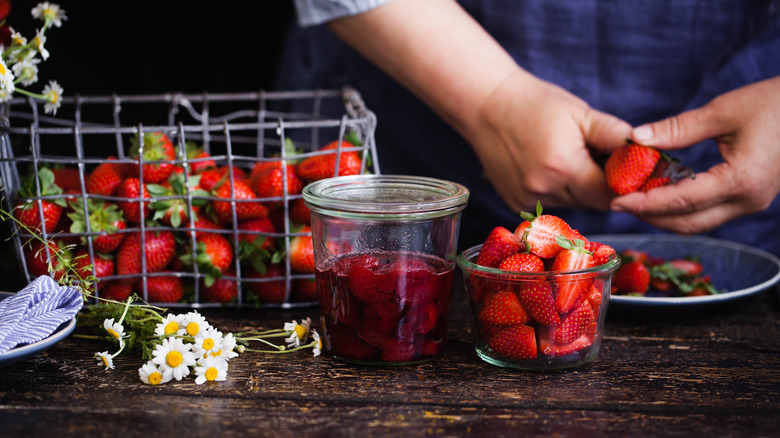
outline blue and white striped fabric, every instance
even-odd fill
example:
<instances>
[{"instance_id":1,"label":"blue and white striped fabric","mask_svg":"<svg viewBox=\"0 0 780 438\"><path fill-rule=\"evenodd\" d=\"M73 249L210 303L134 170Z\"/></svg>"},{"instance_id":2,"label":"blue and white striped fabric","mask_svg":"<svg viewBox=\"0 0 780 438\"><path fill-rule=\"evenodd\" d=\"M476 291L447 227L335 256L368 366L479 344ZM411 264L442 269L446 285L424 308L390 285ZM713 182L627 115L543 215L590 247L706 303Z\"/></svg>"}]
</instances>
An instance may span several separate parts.
<instances>
[{"instance_id":1,"label":"blue and white striped fabric","mask_svg":"<svg viewBox=\"0 0 780 438\"><path fill-rule=\"evenodd\" d=\"M39 341L49 336L63 323L71 320L82 307L83 301L82 294L74 288L59 285L50 276L40 276L16 294L0 302L0 355L21 344L27 344Z\"/></svg>"}]
</instances>

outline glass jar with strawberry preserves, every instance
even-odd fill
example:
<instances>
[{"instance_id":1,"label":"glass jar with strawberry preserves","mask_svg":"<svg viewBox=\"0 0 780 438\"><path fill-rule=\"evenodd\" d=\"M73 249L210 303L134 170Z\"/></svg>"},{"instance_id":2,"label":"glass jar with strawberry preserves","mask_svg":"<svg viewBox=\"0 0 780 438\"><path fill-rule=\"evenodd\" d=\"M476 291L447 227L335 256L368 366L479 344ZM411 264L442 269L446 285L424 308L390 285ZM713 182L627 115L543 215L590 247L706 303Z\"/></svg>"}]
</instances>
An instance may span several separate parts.
<instances>
[{"instance_id":1,"label":"glass jar with strawberry preserves","mask_svg":"<svg viewBox=\"0 0 780 438\"><path fill-rule=\"evenodd\" d=\"M311 183L304 188L303 197L310 210L321 321L324 334L324 349L334 357L355 363L375 365L395 365L415 363L440 356L447 339L450 301L461 213L467 203L469 192L464 186L452 182L416 176L384 175L357 175L331 178Z\"/></svg>"}]
</instances>

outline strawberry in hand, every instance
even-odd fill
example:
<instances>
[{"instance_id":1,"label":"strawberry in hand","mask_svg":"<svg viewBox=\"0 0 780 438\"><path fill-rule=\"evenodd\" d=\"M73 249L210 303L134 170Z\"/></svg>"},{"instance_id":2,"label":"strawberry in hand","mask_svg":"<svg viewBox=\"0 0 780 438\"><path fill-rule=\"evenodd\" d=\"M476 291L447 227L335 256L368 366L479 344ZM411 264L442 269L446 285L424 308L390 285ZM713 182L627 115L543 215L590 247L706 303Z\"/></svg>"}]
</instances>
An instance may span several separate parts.
<instances>
[{"instance_id":1,"label":"strawberry in hand","mask_svg":"<svg viewBox=\"0 0 780 438\"><path fill-rule=\"evenodd\" d=\"M608 185L613 192L619 195L623 195L639 191L647 191L651 189L676 182L685 178L695 176L690 168L684 166L656 148L631 142L615 150L608 159L604 169Z\"/></svg>"}]
</instances>

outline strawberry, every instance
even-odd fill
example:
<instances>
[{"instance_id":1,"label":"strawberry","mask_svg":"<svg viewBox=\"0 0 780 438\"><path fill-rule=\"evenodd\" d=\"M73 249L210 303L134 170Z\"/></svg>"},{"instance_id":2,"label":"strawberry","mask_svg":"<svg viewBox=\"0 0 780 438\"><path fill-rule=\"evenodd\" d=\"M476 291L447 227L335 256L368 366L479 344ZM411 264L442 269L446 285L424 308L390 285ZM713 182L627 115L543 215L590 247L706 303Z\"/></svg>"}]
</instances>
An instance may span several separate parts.
<instances>
[{"instance_id":1,"label":"strawberry","mask_svg":"<svg viewBox=\"0 0 780 438\"><path fill-rule=\"evenodd\" d=\"M163 185L153 184L147 184L146 187L151 196L164 199L156 199L149 204L150 209L154 211L153 220L158 220L175 228L179 227L185 222L189 215L188 195L192 206L193 214L208 202L206 198L210 194L199 187L200 175L195 175L187 178L181 173L173 173Z\"/></svg>"},{"instance_id":2,"label":"strawberry","mask_svg":"<svg viewBox=\"0 0 780 438\"><path fill-rule=\"evenodd\" d=\"M123 180L117 188L115 192L115 196L123 199L116 202L122 211L124 218L129 222L137 224L146 219L149 215L151 211L149 208L149 201L140 202L140 198L150 198L150 195L145 185L138 178L130 177Z\"/></svg>"},{"instance_id":3,"label":"strawberry","mask_svg":"<svg viewBox=\"0 0 780 438\"><path fill-rule=\"evenodd\" d=\"M539 344L539 349L542 354L551 357L560 357L569 355L592 345L593 341L593 337L587 334L581 336L569 344L563 345L557 345L551 342L550 341L549 336L546 330L541 330Z\"/></svg>"},{"instance_id":4,"label":"strawberry","mask_svg":"<svg viewBox=\"0 0 780 438\"><path fill-rule=\"evenodd\" d=\"M303 273L315 273L314 259L313 240L311 234L311 227L308 225L304 225L296 233L309 233L304 235L297 235L292 238L290 242L289 254L290 260L290 267L294 272Z\"/></svg>"},{"instance_id":5,"label":"strawberry","mask_svg":"<svg viewBox=\"0 0 780 438\"><path fill-rule=\"evenodd\" d=\"M651 278L650 272L647 266L641 262L633 261L629 261L623 263L614 274L612 280L612 286L616 289L618 294L636 294L643 295L648 290Z\"/></svg>"},{"instance_id":6,"label":"strawberry","mask_svg":"<svg viewBox=\"0 0 780 438\"><path fill-rule=\"evenodd\" d=\"M199 174L209 169L217 168L217 164L215 160L211 158L211 155L201 147L198 147L194 142L187 141L185 144L186 155L189 163L190 174Z\"/></svg>"},{"instance_id":7,"label":"strawberry","mask_svg":"<svg viewBox=\"0 0 780 438\"><path fill-rule=\"evenodd\" d=\"M257 197L247 184L239 180L235 180L232 185L227 181L213 189L213 194L216 198L225 199L225 201L219 200L212 201L211 206L219 223L222 224L233 224L233 218L232 201L235 200L235 212L236 220L239 222L268 216L268 209L261 203L257 201Z\"/></svg>"},{"instance_id":8,"label":"strawberry","mask_svg":"<svg viewBox=\"0 0 780 438\"><path fill-rule=\"evenodd\" d=\"M133 293L132 284L129 282L118 280L109 280L111 281L101 282L98 285L98 294L101 298L118 301L122 301L125 300Z\"/></svg>"},{"instance_id":9,"label":"strawberry","mask_svg":"<svg viewBox=\"0 0 780 438\"><path fill-rule=\"evenodd\" d=\"M285 177L285 170L282 169L281 162L277 162L276 165L266 167L256 178L252 183L252 188L259 198L275 198L284 196L284 185L286 181L288 195L296 195L301 193L304 186L304 183L297 174L295 165L290 164L286 164L286 180ZM280 200L270 200L265 203L272 209L277 207L282 204Z\"/></svg>"},{"instance_id":10,"label":"strawberry","mask_svg":"<svg viewBox=\"0 0 780 438\"><path fill-rule=\"evenodd\" d=\"M608 185L612 191L619 195L623 195L638 191L652 175L661 157L661 153L658 149L633 143L624 145L612 152L605 165L605 173Z\"/></svg>"},{"instance_id":11,"label":"strawberry","mask_svg":"<svg viewBox=\"0 0 780 438\"><path fill-rule=\"evenodd\" d=\"M599 266L607 263L612 257L612 256L617 254L615 250L611 246L598 242L588 241L585 245L585 249L592 253L594 263Z\"/></svg>"},{"instance_id":12,"label":"strawberry","mask_svg":"<svg viewBox=\"0 0 780 438\"><path fill-rule=\"evenodd\" d=\"M72 221L69 232L79 234L90 232L100 233L92 238L93 248L96 252L107 254L115 251L125 236L121 231L127 228L121 212L116 204L106 202L100 199L88 198L86 203L90 230L87 230L87 218L81 201L71 201L72 212L66 216ZM86 245L88 240L88 236L81 236L81 244Z\"/></svg>"},{"instance_id":13,"label":"strawberry","mask_svg":"<svg viewBox=\"0 0 780 438\"><path fill-rule=\"evenodd\" d=\"M591 253L584 246L584 242L578 238L574 242L562 236L558 236L556 240L562 249L555 258L551 269L560 273L577 271L591 268L596 266ZM561 275L554 277L558 288L556 299L556 304L560 313L568 313L580 300L585 291L589 288L593 281L593 275Z\"/></svg>"},{"instance_id":14,"label":"strawberry","mask_svg":"<svg viewBox=\"0 0 780 438\"><path fill-rule=\"evenodd\" d=\"M181 257L185 264L192 265L193 261L197 263L200 271L204 276L204 283L208 288L231 267L234 259L232 246L229 240L222 234L204 232L196 236L196 247L194 261L192 251L189 251Z\"/></svg>"},{"instance_id":15,"label":"strawberry","mask_svg":"<svg viewBox=\"0 0 780 438\"><path fill-rule=\"evenodd\" d=\"M239 222L237 227L239 231L238 236L239 242L250 245L252 250L259 249L271 250L276 243L276 239L272 234L276 232L271 220L266 217Z\"/></svg>"},{"instance_id":16,"label":"strawberry","mask_svg":"<svg viewBox=\"0 0 780 438\"><path fill-rule=\"evenodd\" d=\"M311 221L311 213L309 209L305 204L303 198L295 198L291 203L289 213L290 221L298 223L309 224Z\"/></svg>"},{"instance_id":17,"label":"strawberry","mask_svg":"<svg viewBox=\"0 0 780 438\"><path fill-rule=\"evenodd\" d=\"M73 267L80 278L86 278L93 275L93 266L95 278L100 279L114 275L115 269L115 264L113 256L107 255L95 254L94 260L91 262L87 249L83 248L76 251L76 254L73 260Z\"/></svg>"},{"instance_id":18,"label":"strawberry","mask_svg":"<svg viewBox=\"0 0 780 438\"><path fill-rule=\"evenodd\" d=\"M56 280L61 279L64 274L72 263L72 255L69 250L54 240L49 240L47 243L37 240L30 242L29 247L25 247L25 260L28 272L34 277L45 275L49 275L50 270L53 272L52 277Z\"/></svg>"},{"instance_id":19,"label":"strawberry","mask_svg":"<svg viewBox=\"0 0 780 438\"><path fill-rule=\"evenodd\" d=\"M500 291L491 296L488 296L485 300L484 306L478 315L478 319L483 323L501 326L507 326L527 323L530 319L528 314L518 299L517 295L510 291Z\"/></svg>"},{"instance_id":20,"label":"strawberry","mask_svg":"<svg viewBox=\"0 0 780 438\"><path fill-rule=\"evenodd\" d=\"M257 296L260 301L268 303L281 303L285 302L287 295L285 276L285 267L278 263L271 263L266 266L264 272L260 272L254 269L250 269L246 274L247 279L254 279L259 280L247 282L251 291Z\"/></svg>"},{"instance_id":21,"label":"strawberry","mask_svg":"<svg viewBox=\"0 0 780 438\"><path fill-rule=\"evenodd\" d=\"M293 280L291 300L293 302L315 302L318 298L317 284L316 279L298 278Z\"/></svg>"},{"instance_id":22,"label":"strawberry","mask_svg":"<svg viewBox=\"0 0 780 438\"><path fill-rule=\"evenodd\" d=\"M348 141L344 140L340 142L336 140L318 149L318 154L304 159L298 164L297 169L298 174L303 178L309 181L313 181L335 176L339 176L356 175L360 173L362 164L360 156L356 151L349 151L343 149L355 147ZM336 168L337 155L339 164Z\"/></svg>"},{"instance_id":23,"label":"strawberry","mask_svg":"<svg viewBox=\"0 0 780 438\"><path fill-rule=\"evenodd\" d=\"M561 235L567 238L572 237L572 231L570 226L562 219L553 215L542 215L542 205L537 201L536 215L526 212L521 212L521 217L525 220L515 229L514 234L520 238L525 245L527 250L543 259L549 259L555 257L562 249L555 239Z\"/></svg>"},{"instance_id":24,"label":"strawberry","mask_svg":"<svg viewBox=\"0 0 780 438\"><path fill-rule=\"evenodd\" d=\"M54 232L60 220L62 213L62 208L66 205L64 199L48 200L40 200L28 199L28 200L17 203L13 211L14 218L25 228L25 232L40 233L43 228L48 233ZM39 199L38 190L40 188L40 196L54 196L63 194L62 189L55 184L55 176L49 168L40 168L38 172L37 185L34 174L27 175L19 190L19 196L23 198L32 198Z\"/></svg>"},{"instance_id":25,"label":"strawberry","mask_svg":"<svg viewBox=\"0 0 780 438\"><path fill-rule=\"evenodd\" d=\"M206 286L204 281L202 286L205 299L210 302L228 303L238 296L238 284L236 280L220 277L213 282L210 286ZM224 276L235 277L235 269L231 269L224 273Z\"/></svg>"},{"instance_id":26,"label":"strawberry","mask_svg":"<svg viewBox=\"0 0 780 438\"><path fill-rule=\"evenodd\" d=\"M603 280L599 280L601 279L595 281L588 290L585 295L588 302L591 306L595 318L598 318L600 311L603 298Z\"/></svg>"},{"instance_id":27,"label":"strawberry","mask_svg":"<svg viewBox=\"0 0 780 438\"><path fill-rule=\"evenodd\" d=\"M551 285L546 281L537 281L533 282L524 282L519 293L519 300L523 307L533 319L543 325L552 326L560 323L560 317L558 313L553 294Z\"/></svg>"},{"instance_id":28,"label":"strawberry","mask_svg":"<svg viewBox=\"0 0 780 438\"><path fill-rule=\"evenodd\" d=\"M517 325L505 329L498 332L488 340L488 347L498 354L509 359L518 360L536 359L537 355L537 345L534 330L532 327L525 325Z\"/></svg>"},{"instance_id":29,"label":"strawberry","mask_svg":"<svg viewBox=\"0 0 780 438\"><path fill-rule=\"evenodd\" d=\"M484 242L475 262L479 265L492 268L498 267L503 260L510 255L520 252L523 248L521 239L510 231L502 226L498 226L492 230Z\"/></svg>"},{"instance_id":30,"label":"strawberry","mask_svg":"<svg viewBox=\"0 0 780 438\"><path fill-rule=\"evenodd\" d=\"M161 132L143 133L143 144L142 146L137 135L131 139L130 157L140 161L142 159L144 163L141 170L143 171L143 182L147 184L161 183L167 179L173 171L175 165L170 162L155 162L164 160L171 161L176 159L175 149L171 141L168 136ZM139 174L138 164L131 165L131 175L138 176ZM140 151L143 146L143 151L142 157Z\"/></svg>"},{"instance_id":31,"label":"strawberry","mask_svg":"<svg viewBox=\"0 0 780 438\"><path fill-rule=\"evenodd\" d=\"M511 255L506 258L499 264L498 268L501 269L517 272L540 272L545 270L544 262L536 255L529 253L517 253Z\"/></svg>"},{"instance_id":32,"label":"strawberry","mask_svg":"<svg viewBox=\"0 0 780 438\"><path fill-rule=\"evenodd\" d=\"M640 250L632 249L625 249L620 252L620 255L623 262L634 261L645 264L648 264L650 261L650 256L645 252Z\"/></svg>"},{"instance_id":33,"label":"strawberry","mask_svg":"<svg viewBox=\"0 0 780 438\"><path fill-rule=\"evenodd\" d=\"M592 308L589 302L585 301L563 319L560 325L552 329L551 338L552 342L557 345L566 345L571 343L584 334L587 328L595 321L595 317L593 313Z\"/></svg>"},{"instance_id":34,"label":"strawberry","mask_svg":"<svg viewBox=\"0 0 780 438\"><path fill-rule=\"evenodd\" d=\"M413 360L420 355L422 348L422 344L414 340L390 338L386 340L382 346L380 357L382 361L391 362L407 362Z\"/></svg>"},{"instance_id":35,"label":"strawberry","mask_svg":"<svg viewBox=\"0 0 780 438\"><path fill-rule=\"evenodd\" d=\"M65 192L69 191L80 192L81 190L81 173L79 169L75 167L56 167L51 170L54 176L54 183Z\"/></svg>"},{"instance_id":36,"label":"strawberry","mask_svg":"<svg viewBox=\"0 0 780 438\"><path fill-rule=\"evenodd\" d=\"M210 193L217 185L222 183L228 180L228 177L226 176L218 170L213 168L211 169L207 169L203 171L199 174L200 178L199 183L200 188Z\"/></svg>"},{"instance_id":37,"label":"strawberry","mask_svg":"<svg viewBox=\"0 0 780 438\"><path fill-rule=\"evenodd\" d=\"M154 302L173 303L178 302L184 297L184 285L183 281L179 276L173 275L155 275L146 277L147 299L148 302ZM143 280L140 279L137 286L138 290L143 290ZM170 271L160 271L164 274L174 274Z\"/></svg>"},{"instance_id":38,"label":"strawberry","mask_svg":"<svg viewBox=\"0 0 780 438\"><path fill-rule=\"evenodd\" d=\"M667 185L671 183L671 178L666 176L662 176L660 177L651 177L637 190L642 192L646 192L655 188L661 187Z\"/></svg>"},{"instance_id":39,"label":"strawberry","mask_svg":"<svg viewBox=\"0 0 780 438\"><path fill-rule=\"evenodd\" d=\"M175 240L172 232L168 230L161 230L157 231L148 231L142 236L140 232L129 233L124 239L117 250L116 266L118 275L136 275L142 273L142 244L145 252L145 272L148 273L161 271L166 268L173 258L175 251Z\"/></svg>"},{"instance_id":40,"label":"strawberry","mask_svg":"<svg viewBox=\"0 0 780 438\"><path fill-rule=\"evenodd\" d=\"M96 195L107 196L112 196L117 188L126 177L125 167L122 163L118 162L116 157L109 156L106 160L100 163L89 175L86 181L86 187L87 193Z\"/></svg>"},{"instance_id":41,"label":"strawberry","mask_svg":"<svg viewBox=\"0 0 780 438\"><path fill-rule=\"evenodd\" d=\"M344 358L360 360L365 360L377 354L377 348L371 345L359 337L354 329L343 324L338 323L333 325L329 334L328 338L326 338L328 347L333 355ZM388 358L388 360L396 357ZM395 349L390 348L391 351Z\"/></svg>"}]
</instances>

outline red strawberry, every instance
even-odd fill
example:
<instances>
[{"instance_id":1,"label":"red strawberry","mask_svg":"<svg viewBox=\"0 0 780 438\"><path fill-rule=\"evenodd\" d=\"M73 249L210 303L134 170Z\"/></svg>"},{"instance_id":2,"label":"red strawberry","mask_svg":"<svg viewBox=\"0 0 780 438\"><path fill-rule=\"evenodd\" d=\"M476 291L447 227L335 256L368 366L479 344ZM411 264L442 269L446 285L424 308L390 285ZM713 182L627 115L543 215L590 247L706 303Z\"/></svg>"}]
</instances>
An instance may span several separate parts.
<instances>
[{"instance_id":1,"label":"red strawberry","mask_svg":"<svg viewBox=\"0 0 780 438\"><path fill-rule=\"evenodd\" d=\"M571 343L584 334L586 330L595 320L595 318L590 303L585 301L563 319L560 325L552 329L551 339L554 344L559 345L566 345Z\"/></svg>"},{"instance_id":2,"label":"red strawberry","mask_svg":"<svg viewBox=\"0 0 780 438\"><path fill-rule=\"evenodd\" d=\"M54 183L65 192L69 191L80 192L81 188L81 173L79 169L75 167L56 167L51 170L54 176Z\"/></svg>"},{"instance_id":3,"label":"red strawberry","mask_svg":"<svg viewBox=\"0 0 780 438\"><path fill-rule=\"evenodd\" d=\"M247 184L236 179L232 185L227 181L215 188L213 192L214 196L221 199L226 199L226 201L218 200L214 200L211 205L218 222L222 224L233 224L233 218L232 201L235 200L235 210L236 220L239 222L247 220L260 218L268 216L268 209L261 203L257 201L257 197Z\"/></svg>"},{"instance_id":4,"label":"red strawberry","mask_svg":"<svg viewBox=\"0 0 780 438\"><path fill-rule=\"evenodd\" d=\"M339 141L334 141L320 148L317 152L335 151L309 157L300 162L297 167L298 174L306 180L313 181L335 176L339 176L356 175L360 173L362 162L359 154L355 151L348 151L342 149L355 147L352 143L345 140L339 145ZM337 154L339 165L336 169Z\"/></svg>"},{"instance_id":5,"label":"red strawberry","mask_svg":"<svg viewBox=\"0 0 780 438\"><path fill-rule=\"evenodd\" d=\"M496 268L507 256L520 252L523 247L521 239L506 228L499 226L491 231L482 246L476 260L476 264L487 267Z\"/></svg>"},{"instance_id":6,"label":"red strawberry","mask_svg":"<svg viewBox=\"0 0 780 438\"><path fill-rule=\"evenodd\" d=\"M53 196L60 195L64 192L55 182L55 176L49 168L40 168L38 172L37 185L34 174L28 175L23 181L18 193L21 198L35 198L17 203L12 213L17 221L27 228L26 232L40 233L42 228L48 233L54 232L62 214L62 208L66 205L64 199L48 200L40 200L40 211L39 204L35 199L39 199L38 193L42 196Z\"/></svg>"},{"instance_id":7,"label":"red strawberry","mask_svg":"<svg viewBox=\"0 0 780 438\"><path fill-rule=\"evenodd\" d=\"M139 223L147 218L150 214L149 201L140 202L140 198L149 198L150 196L145 184L142 184L138 178L130 177L122 181L115 191L115 196L122 199L116 203L122 211L125 219L132 223Z\"/></svg>"},{"instance_id":8,"label":"red strawberry","mask_svg":"<svg viewBox=\"0 0 780 438\"><path fill-rule=\"evenodd\" d=\"M605 165L605 173L608 185L612 191L619 195L623 195L638 191L652 175L661 157L660 151L655 148L632 143L620 147L613 152L608 159Z\"/></svg>"},{"instance_id":9,"label":"red strawberry","mask_svg":"<svg viewBox=\"0 0 780 438\"><path fill-rule=\"evenodd\" d=\"M596 265L602 265L608 262L616 252L611 246L598 242L588 241L585 246L586 249L591 252L593 256L593 260Z\"/></svg>"},{"instance_id":10,"label":"red strawberry","mask_svg":"<svg viewBox=\"0 0 780 438\"><path fill-rule=\"evenodd\" d=\"M180 301L184 295L184 285L183 281L180 277L173 275L164 275L158 276L148 276L146 280L147 294L147 302L153 302L174 303ZM138 290L143 290L143 280L138 280ZM163 273L171 273L171 271L163 271Z\"/></svg>"},{"instance_id":11,"label":"red strawberry","mask_svg":"<svg viewBox=\"0 0 780 438\"><path fill-rule=\"evenodd\" d=\"M200 188L209 192L213 190L218 184L228 180L228 177L216 169L208 169L201 172L200 177L199 184Z\"/></svg>"},{"instance_id":12,"label":"red strawberry","mask_svg":"<svg viewBox=\"0 0 780 438\"><path fill-rule=\"evenodd\" d=\"M291 239L289 252L290 260L290 266L293 271L300 273L315 273L314 261L313 240L311 234L311 227L305 224L297 233L310 233L305 235L296 235Z\"/></svg>"},{"instance_id":13,"label":"red strawberry","mask_svg":"<svg viewBox=\"0 0 780 438\"><path fill-rule=\"evenodd\" d=\"M534 282L523 282L519 295L519 301L526 310L532 319L543 325L552 326L560 323L560 317L558 313L553 294L551 285L546 281L538 281Z\"/></svg>"},{"instance_id":14,"label":"red strawberry","mask_svg":"<svg viewBox=\"0 0 780 438\"><path fill-rule=\"evenodd\" d=\"M118 162L116 157L111 156L94 168L86 181L86 187L87 193L97 195L108 196L112 196L117 188L126 177L125 168L124 164Z\"/></svg>"},{"instance_id":15,"label":"red strawberry","mask_svg":"<svg viewBox=\"0 0 780 438\"><path fill-rule=\"evenodd\" d=\"M60 280L71 264L72 254L55 240L49 240L47 244L38 240L33 240L25 250L25 260L27 269L31 276L36 277L43 275L49 275L50 265L53 272L52 277L56 280Z\"/></svg>"},{"instance_id":16,"label":"red strawberry","mask_svg":"<svg viewBox=\"0 0 780 438\"><path fill-rule=\"evenodd\" d=\"M638 294L642 295L648 290L651 278L650 272L645 264L635 261L629 261L623 263L614 274L612 280L612 286L617 289L617 293L622 294Z\"/></svg>"},{"instance_id":17,"label":"red strawberry","mask_svg":"<svg viewBox=\"0 0 780 438\"><path fill-rule=\"evenodd\" d=\"M204 283L207 287L212 285L215 280L219 278L232 266L233 260L233 249L229 240L222 234L204 232L196 236L197 243L194 260L198 265L200 271L204 276ZM182 258L185 264L192 265L192 251L188 251Z\"/></svg>"},{"instance_id":18,"label":"red strawberry","mask_svg":"<svg viewBox=\"0 0 780 438\"><path fill-rule=\"evenodd\" d=\"M244 243L251 246L252 251L259 249L271 250L276 243L276 239L273 235L276 231L269 217L265 217L241 222L239 222L237 227L239 231L238 238L240 243Z\"/></svg>"},{"instance_id":19,"label":"red strawberry","mask_svg":"<svg viewBox=\"0 0 780 438\"><path fill-rule=\"evenodd\" d=\"M505 329L498 332L488 340L488 346L496 353L509 359L518 360L525 360L537 358L537 345L534 330L532 327L525 325L517 325Z\"/></svg>"},{"instance_id":20,"label":"red strawberry","mask_svg":"<svg viewBox=\"0 0 780 438\"><path fill-rule=\"evenodd\" d=\"M530 253L517 253L509 256L500 263L498 267L500 269L508 270L516 272L540 272L545 270L544 263L538 256Z\"/></svg>"},{"instance_id":21,"label":"red strawberry","mask_svg":"<svg viewBox=\"0 0 780 438\"><path fill-rule=\"evenodd\" d=\"M293 302L315 302L318 298L317 283L315 279L298 278L293 280L291 300Z\"/></svg>"},{"instance_id":22,"label":"red strawberry","mask_svg":"<svg viewBox=\"0 0 780 438\"><path fill-rule=\"evenodd\" d=\"M124 237L122 230L126 230L126 224L117 205L112 203L107 203L100 199L88 198L86 204L91 232L100 233L93 238L93 248L96 252L107 254L116 250ZM87 220L81 201L71 201L72 212L67 215L72 222L69 231L75 234L87 233ZM88 236L81 236L81 244L86 245L88 240Z\"/></svg>"},{"instance_id":23,"label":"red strawberry","mask_svg":"<svg viewBox=\"0 0 780 438\"><path fill-rule=\"evenodd\" d=\"M422 350L422 343L420 342L416 342L417 338L412 340L391 338L386 340L382 347L381 353L380 353L382 361L391 362L407 362L413 360L419 356ZM420 341L422 341L422 337L418 337Z\"/></svg>"},{"instance_id":24,"label":"red strawberry","mask_svg":"<svg viewBox=\"0 0 780 438\"><path fill-rule=\"evenodd\" d=\"M597 279L591 286L586 294L586 298L589 303L590 304L594 314L594 317L597 318L600 312L603 296L603 280Z\"/></svg>"},{"instance_id":25,"label":"red strawberry","mask_svg":"<svg viewBox=\"0 0 780 438\"><path fill-rule=\"evenodd\" d=\"M567 238L572 237L572 231L570 226L562 219L553 215L542 215L542 205L537 201L536 215L526 212L522 212L521 215L525 220L515 229L514 234L520 237L528 251L538 256L543 259L549 259L555 257L561 249L560 245L556 242L556 238L561 235Z\"/></svg>"},{"instance_id":26,"label":"red strawberry","mask_svg":"<svg viewBox=\"0 0 780 438\"><path fill-rule=\"evenodd\" d=\"M270 303L284 303L287 297L287 293L284 266L277 263L267 264L263 273L250 269L246 274L247 279L256 279L264 281L255 281L247 282L251 291L258 297L260 301Z\"/></svg>"},{"instance_id":27,"label":"red strawberry","mask_svg":"<svg viewBox=\"0 0 780 438\"><path fill-rule=\"evenodd\" d=\"M199 187L201 176L195 175L185 178L185 174L177 172L171 175L162 185L154 184L147 184L146 187L151 196L163 199L157 199L150 203L149 208L155 212L152 219L160 221L175 228L185 224L190 213L189 209L192 204L192 213L196 216L202 206L208 202L209 192Z\"/></svg>"},{"instance_id":28,"label":"red strawberry","mask_svg":"<svg viewBox=\"0 0 780 438\"><path fill-rule=\"evenodd\" d=\"M620 255L624 263L630 261L634 261L645 264L649 263L650 259L649 255L645 252L640 250L630 249L626 249L622 251L621 250Z\"/></svg>"},{"instance_id":29,"label":"red strawberry","mask_svg":"<svg viewBox=\"0 0 780 438\"><path fill-rule=\"evenodd\" d=\"M87 249L83 248L77 251L73 261L73 266L79 277L84 279L92 275L94 266L94 274L95 278L99 279L114 275L115 269L115 264L113 256L107 255L95 254L94 260L91 261Z\"/></svg>"},{"instance_id":30,"label":"red strawberry","mask_svg":"<svg viewBox=\"0 0 780 438\"><path fill-rule=\"evenodd\" d=\"M667 185L671 183L671 178L667 176L661 176L659 177L650 177L639 189L639 191L646 192L655 188L661 187Z\"/></svg>"},{"instance_id":31,"label":"red strawberry","mask_svg":"<svg viewBox=\"0 0 780 438\"><path fill-rule=\"evenodd\" d=\"M217 164L215 160L211 159L211 155L202 148L191 142L186 142L185 146L187 157L189 162L190 174L199 174L205 171L205 170L217 168Z\"/></svg>"},{"instance_id":32,"label":"red strawberry","mask_svg":"<svg viewBox=\"0 0 780 438\"><path fill-rule=\"evenodd\" d=\"M305 204L303 198L298 198L293 200L290 206L289 215L292 222L302 223L309 224L311 220L311 213L309 209Z\"/></svg>"},{"instance_id":33,"label":"red strawberry","mask_svg":"<svg viewBox=\"0 0 780 438\"><path fill-rule=\"evenodd\" d=\"M98 295L102 298L118 301L126 300L133 292L132 285L130 282L118 280L109 280L111 281L101 282L98 285Z\"/></svg>"},{"instance_id":34,"label":"red strawberry","mask_svg":"<svg viewBox=\"0 0 780 438\"><path fill-rule=\"evenodd\" d=\"M491 296L488 296L485 300L484 306L478 315L478 319L485 324L504 326L523 324L527 323L530 319L528 314L515 294L510 291L500 291Z\"/></svg>"},{"instance_id":35,"label":"red strawberry","mask_svg":"<svg viewBox=\"0 0 780 438\"><path fill-rule=\"evenodd\" d=\"M131 144L130 157L138 160L142 158L144 162L142 167L144 183L149 184L160 183L166 180L174 170L175 165L171 162L154 162L163 160L172 161L176 159L175 149L171 141L168 136L161 132L143 133L143 156L141 157L140 149L141 145L138 136L131 138ZM131 167L131 175L135 177L139 176L138 163Z\"/></svg>"},{"instance_id":36,"label":"red strawberry","mask_svg":"<svg viewBox=\"0 0 780 438\"><path fill-rule=\"evenodd\" d=\"M145 256L146 272L148 273L161 271L166 268L173 258L175 251L175 240L172 232L168 230L161 230L157 231L146 231L142 238L141 232L129 233L119 246L116 261L117 275L136 275L142 273L142 239Z\"/></svg>"},{"instance_id":37,"label":"red strawberry","mask_svg":"<svg viewBox=\"0 0 780 438\"><path fill-rule=\"evenodd\" d=\"M276 165L266 167L257 177L253 182L252 188L259 198L271 198L282 197L285 193L284 189L285 177L284 171L281 166L281 162L277 162ZM287 195L295 195L300 194L305 184L297 174L295 165L290 164L286 164L286 173ZM269 208L274 208L281 205L281 200L266 201Z\"/></svg>"},{"instance_id":38,"label":"red strawberry","mask_svg":"<svg viewBox=\"0 0 780 438\"><path fill-rule=\"evenodd\" d=\"M236 281L237 280L224 278L224 276L235 277L235 269L230 269L221 277L215 280L210 286L206 286L204 281L203 284L203 294L206 300L210 302L228 303L238 296L238 285Z\"/></svg>"},{"instance_id":39,"label":"red strawberry","mask_svg":"<svg viewBox=\"0 0 780 438\"><path fill-rule=\"evenodd\" d=\"M333 326L329 335L329 339L327 343L331 353L336 356L349 359L364 360L369 358L377 354L377 349L359 337L354 329L342 324L338 323Z\"/></svg>"},{"instance_id":40,"label":"red strawberry","mask_svg":"<svg viewBox=\"0 0 780 438\"><path fill-rule=\"evenodd\" d=\"M555 258L552 267L554 271L563 273L577 271L591 268L596 266L592 256L588 250L584 248L584 241L577 239L573 242L560 235L556 240L562 249ZM585 291L589 288L593 281L593 275L587 274L583 275L557 275L555 279L558 289L556 300L557 309L562 313L567 313L579 302Z\"/></svg>"},{"instance_id":41,"label":"red strawberry","mask_svg":"<svg viewBox=\"0 0 780 438\"><path fill-rule=\"evenodd\" d=\"M569 355L592 345L593 341L593 337L587 334L585 334L568 344L564 345L557 345L551 342L550 342L547 330L541 330L539 345L540 353L550 357L560 357Z\"/></svg>"}]
</instances>

